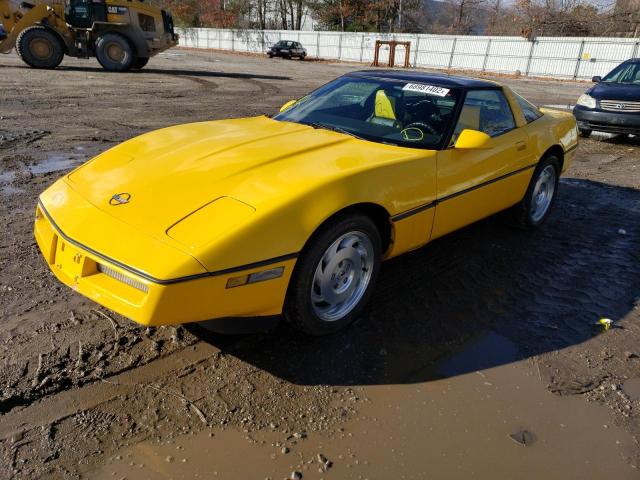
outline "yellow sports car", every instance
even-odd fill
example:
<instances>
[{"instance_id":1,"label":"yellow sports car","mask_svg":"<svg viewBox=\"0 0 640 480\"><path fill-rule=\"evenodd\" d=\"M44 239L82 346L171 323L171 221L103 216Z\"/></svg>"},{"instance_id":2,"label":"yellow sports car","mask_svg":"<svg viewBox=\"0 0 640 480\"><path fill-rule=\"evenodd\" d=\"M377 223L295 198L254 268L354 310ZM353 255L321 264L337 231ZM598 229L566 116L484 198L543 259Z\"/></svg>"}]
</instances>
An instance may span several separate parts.
<instances>
[{"instance_id":1,"label":"yellow sports car","mask_svg":"<svg viewBox=\"0 0 640 480\"><path fill-rule=\"evenodd\" d=\"M222 120L175 126L141 135L103 153L56 182L39 197L35 222L35 238L50 268L61 281L100 304L145 325L175 324L224 318L284 316L291 324L312 335L328 334L345 326L360 314L372 294L381 261L399 255L489 215L510 208L516 221L524 227L537 227L548 217L557 193L559 175L571 164L577 145L576 121L570 113L541 110L501 84L483 80L434 74L374 70L348 73L298 100L286 103L277 116Z\"/></svg>"}]
</instances>

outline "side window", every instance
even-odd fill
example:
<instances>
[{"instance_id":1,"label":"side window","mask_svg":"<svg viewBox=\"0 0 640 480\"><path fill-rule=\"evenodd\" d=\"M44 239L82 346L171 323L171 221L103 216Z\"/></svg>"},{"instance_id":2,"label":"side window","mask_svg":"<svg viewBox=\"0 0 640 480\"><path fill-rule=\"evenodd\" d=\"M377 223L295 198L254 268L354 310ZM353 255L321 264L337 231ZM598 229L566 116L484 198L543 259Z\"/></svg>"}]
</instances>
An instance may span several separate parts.
<instances>
[{"instance_id":1,"label":"side window","mask_svg":"<svg viewBox=\"0 0 640 480\"><path fill-rule=\"evenodd\" d=\"M140 28L146 32L155 32L156 30L154 17L145 14L139 13L138 15Z\"/></svg>"},{"instance_id":2,"label":"side window","mask_svg":"<svg viewBox=\"0 0 640 480\"><path fill-rule=\"evenodd\" d=\"M338 87L323 98L319 103L320 108L324 109L328 109L340 107L359 105L363 106L366 101L373 93L376 87L376 85L369 82L349 82Z\"/></svg>"},{"instance_id":3,"label":"side window","mask_svg":"<svg viewBox=\"0 0 640 480\"><path fill-rule=\"evenodd\" d=\"M502 91L497 90L472 90L468 91L454 133L454 141L462 130L467 129L479 130L487 134L492 137L498 136L511 130L516 127L512 111L507 100Z\"/></svg>"},{"instance_id":4,"label":"side window","mask_svg":"<svg viewBox=\"0 0 640 480\"><path fill-rule=\"evenodd\" d=\"M535 105L532 104L518 94L514 92L515 97L518 104L524 115L526 122L530 123L534 121L542 116L542 114Z\"/></svg>"}]
</instances>

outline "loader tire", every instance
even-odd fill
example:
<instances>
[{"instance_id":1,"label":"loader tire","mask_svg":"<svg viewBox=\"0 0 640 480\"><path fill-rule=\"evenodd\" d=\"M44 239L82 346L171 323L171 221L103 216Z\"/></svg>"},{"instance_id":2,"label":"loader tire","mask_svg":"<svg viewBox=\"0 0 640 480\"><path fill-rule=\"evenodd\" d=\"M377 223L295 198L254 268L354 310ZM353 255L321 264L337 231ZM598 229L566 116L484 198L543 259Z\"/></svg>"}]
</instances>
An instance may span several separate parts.
<instances>
[{"instance_id":1,"label":"loader tire","mask_svg":"<svg viewBox=\"0 0 640 480\"><path fill-rule=\"evenodd\" d=\"M96 56L99 62L105 70L115 72L125 72L132 68L136 57L133 48L127 39L123 36L117 33L106 33L97 39L96 44Z\"/></svg>"},{"instance_id":2,"label":"loader tire","mask_svg":"<svg viewBox=\"0 0 640 480\"><path fill-rule=\"evenodd\" d=\"M16 49L19 56L25 63L34 68L45 69L54 69L62 62L64 55L64 47L58 36L44 26L37 25L24 29L18 37L16 44Z\"/></svg>"},{"instance_id":3,"label":"loader tire","mask_svg":"<svg viewBox=\"0 0 640 480\"><path fill-rule=\"evenodd\" d=\"M149 58L145 57L137 57L133 63L132 68L135 69L140 69L144 68L147 64L149 60Z\"/></svg>"}]
</instances>

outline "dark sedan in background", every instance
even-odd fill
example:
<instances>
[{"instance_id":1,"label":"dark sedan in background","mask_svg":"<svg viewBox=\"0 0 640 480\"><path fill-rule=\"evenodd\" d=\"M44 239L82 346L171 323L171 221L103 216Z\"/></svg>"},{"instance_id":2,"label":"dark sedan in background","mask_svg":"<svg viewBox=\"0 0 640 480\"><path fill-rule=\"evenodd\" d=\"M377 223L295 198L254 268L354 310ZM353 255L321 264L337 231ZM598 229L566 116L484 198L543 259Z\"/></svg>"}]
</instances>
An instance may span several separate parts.
<instances>
[{"instance_id":1,"label":"dark sedan in background","mask_svg":"<svg viewBox=\"0 0 640 480\"><path fill-rule=\"evenodd\" d=\"M579 97L573 112L577 120L579 130L582 136L589 136L592 131L598 131L619 134L627 134L640 135L640 58L626 60L604 77L592 77L596 84Z\"/></svg>"},{"instance_id":2,"label":"dark sedan in background","mask_svg":"<svg viewBox=\"0 0 640 480\"><path fill-rule=\"evenodd\" d=\"M281 57L290 59L294 57L304 60L307 54L306 50L299 42L286 40L281 40L270 48L267 53L270 58L277 57Z\"/></svg>"}]
</instances>

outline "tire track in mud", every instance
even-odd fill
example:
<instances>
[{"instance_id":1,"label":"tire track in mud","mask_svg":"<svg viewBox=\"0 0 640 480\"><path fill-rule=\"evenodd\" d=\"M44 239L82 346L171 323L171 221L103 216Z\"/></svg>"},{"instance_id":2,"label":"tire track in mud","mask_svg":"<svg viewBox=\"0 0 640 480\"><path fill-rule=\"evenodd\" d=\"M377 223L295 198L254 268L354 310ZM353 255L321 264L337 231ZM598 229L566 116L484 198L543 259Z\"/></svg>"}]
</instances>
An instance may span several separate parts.
<instances>
[{"instance_id":1,"label":"tire track in mud","mask_svg":"<svg viewBox=\"0 0 640 480\"><path fill-rule=\"evenodd\" d=\"M61 339L57 345L38 344L37 351L17 364L4 365L0 367L0 378L5 386L0 391L0 415L7 415L16 408L25 406L49 396L54 396L63 390L76 389L114 375L133 370L180 351L199 342L197 338L180 327L164 327L146 329L120 317L105 314L97 309L90 312L74 314L67 320L50 325L51 330L46 332L36 332L36 336L53 332ZM22 346L31 339L23 335L11 335L11 341ZM95 323L109 321L101 330L95 332ZM94 334L81 337L82 329L94 329Z\"/></svg>"},{"instance_id":2,"label":"tire track in mud","mask_svg":"<svg viewBox=\"0 0 640 480\"><path fill-rule=\"evenodd\" d=\"M258 94L269 96L281 94L281 89L278 87L272 84L251 78L235 77L231 76L224 76L221 78L228 78L248 83L258 89ZM215 90L221 87L220 85L209 80L194 76L185 75L181 77L197 84L209 90ZM224 90L224 95L246 95L248 91L244 90Z\"/></svg>"},{"instance_id":3,"label":"tire track in mud","mask_svg":"<svg viewBox=\"0 0 640 480\"><path fill-rule=\"evenodd\" d=\"M16 133L5 133L0 129L0 149L6 149L14 146L19 143L30 144L39 140L50 134L51 133L45 130L34 129Z\"/></svg>"},{"instance_id":4,"label":"tire track in mud","mask_svg":"<svg viewBox=\"0 0 640 480\"><path fill-rule=\"evenodd\" d=\"M219 86L219 85L211 81L203 79L203 78L192 76L182 76L180 77L196 83L197 84L204 87L209 90L214 90L220 87Z\"/></svg>"},{"instance_id":5,"label":"tire track in mud","mask_svg":"<svg viewBox=\"0 0 640 480\"><path fill-rule=\"evenodd\" d=\"M189 367L200 362L217 353L220 350L204 342L200 342L190 348L180 350L131 370L127 370L104 378L100 378L81 387L58 392L33 401L29 406L4 419L0 425L0 441L9 438L28 426L29 430L36 429L62 420L81 411L89 410L118 396L134 390L141 385L148 383L158 378Z\"/></svg>"}]
</instances>

